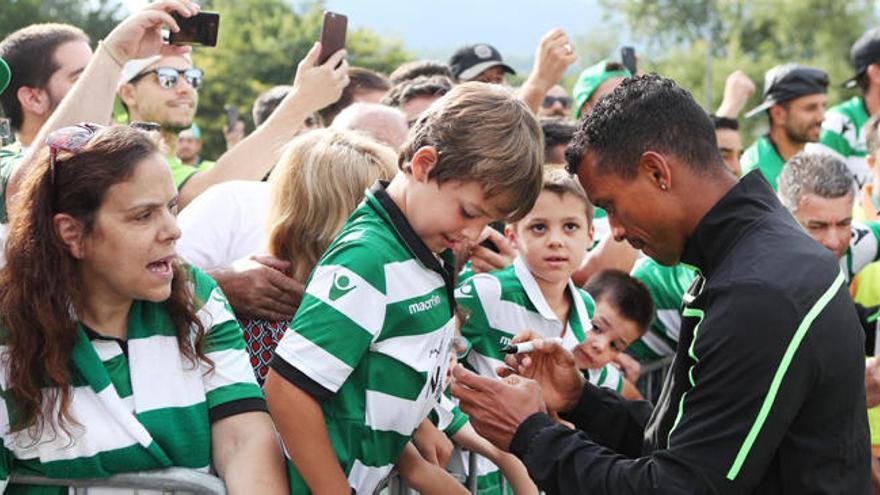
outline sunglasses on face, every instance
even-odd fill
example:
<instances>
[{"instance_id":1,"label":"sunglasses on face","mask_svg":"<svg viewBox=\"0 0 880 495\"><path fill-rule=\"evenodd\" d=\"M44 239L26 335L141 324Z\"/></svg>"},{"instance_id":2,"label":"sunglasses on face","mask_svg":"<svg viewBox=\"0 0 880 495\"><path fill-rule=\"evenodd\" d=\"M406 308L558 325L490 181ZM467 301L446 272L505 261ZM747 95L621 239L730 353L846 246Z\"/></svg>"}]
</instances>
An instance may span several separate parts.
<instances>
[{"instance_id":1,"label":"sunglasses on face","mask_svg":"<svg viewBox=\"0 0 880 495\"><path fill-rule=\"evenodd\" d=\"M129 81L133 83L142 78L150 74L156 74L158 82L165 89L171 89L176 85L181 75L183 79L195 89L198 89L202 83L204 74L202 70L197 68L193 68L181 70L170 67L158 67L158 68L148 71L139 74Z\"/></svg>"},{"instance_id":2,"label":"sunglasses on face","mask_svg":"<svg viewBox=\"0 0 880 495\"><path fill-rule=\"evenodd\" d=\"M571 98L567 96L545 96L543 100L542 106L545 108L549 108L553 106L557 101L565 108L569 108L571 104Z\"/></svg>"}]
</instances>

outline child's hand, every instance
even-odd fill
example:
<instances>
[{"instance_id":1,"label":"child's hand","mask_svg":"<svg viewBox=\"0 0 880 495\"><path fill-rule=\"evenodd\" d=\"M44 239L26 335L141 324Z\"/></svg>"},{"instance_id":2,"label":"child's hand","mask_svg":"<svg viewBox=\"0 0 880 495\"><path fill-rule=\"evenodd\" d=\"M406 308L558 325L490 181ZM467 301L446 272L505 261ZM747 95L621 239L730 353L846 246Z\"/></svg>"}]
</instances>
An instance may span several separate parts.
<instances>
[{"instance_id":1,"label":"child's hand","mask_svg":"<svg viewBox=\"0 0 880 495\"><path fill-rule=\"evenodd\" d=\"M470 255L471 267L475 273L483 273L502 269L512 264L517 254L510 242L499 232L490 226L486 226L480 238L480 242L488 240L494 244L498 249L497 253L483 246L476 244L470 251Z\"/></svg>"},{"instance_id":2,"label":"child's hand","mask_svg":"<svg viewBox=\"0 0 880 495\"><path fill-rule=\"evenodd\" d=\"M637 382L639 377L640 377L641 367L639 362L630 356L624 353L620 353L613 359L614 363L619 365L626 379L633 383Z\"/></svg>"}]
</instances>

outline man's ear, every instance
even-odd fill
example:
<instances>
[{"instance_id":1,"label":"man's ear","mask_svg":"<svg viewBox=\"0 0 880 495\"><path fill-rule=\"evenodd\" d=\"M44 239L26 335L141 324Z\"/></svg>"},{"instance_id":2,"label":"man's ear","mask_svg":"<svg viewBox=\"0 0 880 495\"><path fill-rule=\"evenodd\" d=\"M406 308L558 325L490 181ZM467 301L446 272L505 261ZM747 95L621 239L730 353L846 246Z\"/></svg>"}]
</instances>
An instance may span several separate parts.
<instances>
[{"instance_id":1,"label":"man's ear","mask_svg":"<svg viewBox=\"0 0 880 495\"><path fill-rule=\"evenodd\" d=\"M53 223L56 231L71 256L76 259L82 259L85 255L84 243L85 231L85 227L82 222L65 213L58 213L53 218Z\"/></svg>"},{"instance_id":2,"label":"man's ear","mask_svg":"<svg viewBox=\"0 0 880 495\"><path fill-rule=\"evenodd\" d=\"M673 186L671 170L666 156L660 153L653 151L646 151L641 156L639 160L639 167L640 173L647 177L650 182L656 186L658 190L663 191L671 190Z\"/></svg>"},{"instance_id":3,"label":"man's ear","mask_svg":"<svg viewBox=\"0 0 880 495\"><path fill-rule=\"evenodd\" d=\"M51 112L51 103L49 100L48 93L44 90L40 88L21 86L16 93L17 98L21 107L29 113L42 116L48 116Z\"/></svg>"},{"instance_id":4,"label":"man's ear","mask_svg":"<svg viewBox=\"0 0 880 495\"><path fill-rule=\"evenodd\" d=\"M135 94L135 89L134 85L130 83L126 83L119 87L117 94L124 104L130 109L136 105L137 100Z\"/></svg>"},{"instance_id":5,"label":"man's ear","mask_svg":"<svg viewBox=\"0 0 880 495\"><path fill-rule=\"evenodd\" d=\"M430 173L437 164L439 159L439 152L432 146L423 146L416 151L410 162L411 169L413 178L419 182L427 182Z\"/></svg>"},{"instance_id":6,"label":"man's ear","mask_svg":"<svg viewBox=\"0 0 880 495\"><path fill-rule=\"evenodd\" d=\"M869 65L866 72L868 76L870 81L874 82L876 84L880 84L880 64L877 63Z\"/></svg>"}]
</instances>

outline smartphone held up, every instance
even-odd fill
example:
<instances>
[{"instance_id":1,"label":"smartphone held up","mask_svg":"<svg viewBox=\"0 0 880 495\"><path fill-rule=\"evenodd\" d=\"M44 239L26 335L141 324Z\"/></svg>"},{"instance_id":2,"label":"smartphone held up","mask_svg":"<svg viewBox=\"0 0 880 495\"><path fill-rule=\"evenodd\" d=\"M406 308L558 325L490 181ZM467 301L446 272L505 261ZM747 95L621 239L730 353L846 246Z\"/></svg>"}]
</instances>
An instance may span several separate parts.
<instances>
[{"instance_id":1,"label":"smartphone held up","mask_svg":"<svg viewBox=\"0 0 880 495\"><path fill-rule=\"evenodd\" d=\"M218 12L200 12L197 14L189 17L185 17L178 14L172 14L180 29L178 32L170 32L168 38L169 44L176 45L202 46L213 47L217 44L220 16Z\"/></svg>"},{"instance_id":2,"label":"smartphone held up","mask_svg":"<svg viewBox=\"0 0 880 495\"><path fill-rule=\"evenodd\" d=\"M327 11L324 14L323 24L320 38L321 48L317 64L322 65L335 53L345 47L346 34L347 30L347 17L341 14Z\"/></svg>"}]
</instances>

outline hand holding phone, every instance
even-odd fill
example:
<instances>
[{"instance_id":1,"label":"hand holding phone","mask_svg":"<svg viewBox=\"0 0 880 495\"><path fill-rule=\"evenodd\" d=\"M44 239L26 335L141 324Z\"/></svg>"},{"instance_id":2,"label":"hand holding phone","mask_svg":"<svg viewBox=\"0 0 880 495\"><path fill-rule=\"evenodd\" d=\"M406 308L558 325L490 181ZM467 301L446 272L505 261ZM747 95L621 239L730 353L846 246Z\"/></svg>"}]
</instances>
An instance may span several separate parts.
<instances>
[{"instance_id":1,"label":"hand holding phone","mask_svg":"<svg viewBox=\"0 0 880 495\"><path fill-rule=\"evenodd\" d=\"M170 44L177 45L187 45L212 47L216 46L218 35L220 16L218 12L199 12L198 14L188 17L184 17L176 13L172 14L175 21L180 29L178 32L170 32L168 40Z\"/></svg>"},{"instance_id":2,"label":"hand holding phone","mask_svg":"<svg viewBox=\"0 0 880 495\"><path fill-rule=\"evenodd\" d=\"M625 46L621 48L621 61L625 68L629 71L631 75L636 75L637 71L637 62L635 53L635 49L631 46Z\"/></svg>"},{"instance_id":3,"label":"hand holding phone","mask_svg":"<svg viewBox=\"0 0 880 495\"><path fill-rule=\"evenodd\" d=\"M318 58L318 65L322 65L335 53L345 47L345 43L347 28L347 16L329 11L325 11L320 39L321 47L321 51Z\"/></svg>"}]
</instances>

